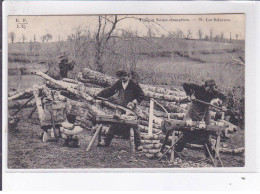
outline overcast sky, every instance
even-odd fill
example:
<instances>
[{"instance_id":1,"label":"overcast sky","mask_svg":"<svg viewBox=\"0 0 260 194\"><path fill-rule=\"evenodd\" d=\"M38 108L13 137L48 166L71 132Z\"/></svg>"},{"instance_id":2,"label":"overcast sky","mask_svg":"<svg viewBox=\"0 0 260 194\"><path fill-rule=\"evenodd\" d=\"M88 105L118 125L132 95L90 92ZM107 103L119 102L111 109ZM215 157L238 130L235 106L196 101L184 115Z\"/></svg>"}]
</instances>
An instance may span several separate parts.
<instances>
[{"instance_id":1,"label":"overcast sky","mask_svg":"<svg viewBox=\"0 0 260 194\"><path fill-rule=\"evenodd\" d=\"M120 34L120 29L127 30L131 30L138 33L139 36L147 35L147 29L151 28L155 36L160 36L164 35L166 36L173 31L181 30L185 33L187 33L189 29L192 33L192 38L198 38L198 32L199 28L203 32L203 37L210 34L210 30L213 30L213 35L224 33L225 38L229 38L231 33L232 38L235 39L237 33L239 39L244 39L245 33L245 14L228 14L214 15L210 15L126 15L128 16L122 15L118 16L119 19L125 17L130 17L119 22L117 26L118 32ZM22 36L26 36L26 42L33 40L34 34L39 42L41 37L47 33L50 33L53 37L52 41L59 41L59 35L61 40L66 40L67 36L75 31L76 28L80 26L82 30L86 30L92 33L97 30L98 24L98 17L88 15L84 16L8 16L8 32L15 32L15 42L22 41ZM130 18L132 17L141 19L141 20Z\"/></svg>"}]
</instances>

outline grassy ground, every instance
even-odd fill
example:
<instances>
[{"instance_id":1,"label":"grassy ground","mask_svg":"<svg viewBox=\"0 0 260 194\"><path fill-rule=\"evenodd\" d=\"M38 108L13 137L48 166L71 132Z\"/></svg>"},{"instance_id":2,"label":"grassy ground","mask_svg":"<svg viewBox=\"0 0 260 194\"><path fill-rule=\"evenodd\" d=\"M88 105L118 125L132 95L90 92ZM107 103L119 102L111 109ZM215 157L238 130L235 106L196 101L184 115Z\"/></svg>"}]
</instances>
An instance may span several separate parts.
<instances>
[{"instance_id":1,"label":"grassy ground","mask_svg":"<svg viewBox=\"0 0 260 194\"><path fill-rule=\"evenodd\" d=\"M86 130L80 135L80 141L81 145L80 148L72 148L64 147L62 141L60 140L56 143L51 142L43 143L38 139L38 136L41 131L38 119L38 115L36 112L31 119L26 119L31 109L28 108L23 110L20 114L22 117L17 129L20 131L14 132L9 130L8 135L8 168L15 169L55 169L78 168L175 168L188 167L186 163L183 161L177 164L170 163L165 159L158 161L155 159L147 159L142 152L137 152L131 159L129 141L118 138L114 138L110 146L110 147L101 148L94 145L88 153L85 151L92 137L91 132ZM204 152L201 150L193 150L185 149L182 153L186 160L191 163L194 167L213 167L212 163L209 160L205 162L195 162L204 158ZM244 167L244 156L235 156L223 154L221 156L225 167ZM230 139L227 143L229 147L238 147L243 146L243 138L244 134L243 131L239 131L234 138ZM240 141L233 141L237 138Z\"/></svg>"}]
</instances>

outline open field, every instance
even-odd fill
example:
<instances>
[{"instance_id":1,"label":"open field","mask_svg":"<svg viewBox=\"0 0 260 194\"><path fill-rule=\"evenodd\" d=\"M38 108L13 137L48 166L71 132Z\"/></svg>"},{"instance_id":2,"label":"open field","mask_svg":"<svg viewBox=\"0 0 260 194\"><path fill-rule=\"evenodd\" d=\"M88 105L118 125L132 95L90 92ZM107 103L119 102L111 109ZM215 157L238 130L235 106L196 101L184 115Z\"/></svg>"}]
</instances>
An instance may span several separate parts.
<instances>
[{"instance_id":1,"label":"open field","mask_svg":"<svg viewBox=\"0 0 260 194\"><path fill-rule=\"evenodd\" d=\"M166 87L178 86L180 89L184 82L193 82L202 84L205 79L210 77L216 80L219 88L227 95L231 92L236 103L235 107L239 110L245 108L239 104L244 98L244 79L245 67L235 63L232 58L244 57L244 43L240 42L232 43L226 43L192 40L175 40L172 48L172 41L157 39L153 42L148 42L150 47L142 46L142 53L139 53L136 65L136 71L140 78L140 82L153 85L162 85ZM47 169L62 168L140 168L183 167L179 165L173 166L164 160L160 162L148 159L141 153L137 153L135 161L131 161L128 153L129 147L129 141L118 138L115 138L110 147L104 148L100 148L93 146L93 150L88 153L84 152L91 138L90 131L84 131L80 136L81 148L68 148L63 146L62 142L54 143L42 143L38 138L40 131L40 127L37 113L34 114L32 119L26 119L31 109L28 108L19 113L21 120L19 124L17 132L8 131L8 168L23 168L30 169L43 168ZM14 72L21 66L30 70L37 70L46 71L48 68L48 63L52 67L57 66L58 62L58 57L60 53L66 51L70 53L70 60L75 59L77 66L68 76L73 78L84 66L95 68L92 63L94 54L91 50L85 55L73 58L73 48L69 47L69 43L65 42L63 43L31 43L9 44L9 72ZM31 87L35 84L41 85L45 81L36 75L25 75L17 76L16 73L12 73L8 78L8 88L13 87L21 91ZM120 68L124 67L128 68L127 64L131 64L129 58L122 59L116 64L112 54L108 56L104 56L106 74L114 75L114 70ZM225 167L240 167L244 166L244 156L234 156L221 154ZM244 130L239 130L233 137L225 142L230 148L244 147ZM188 161L195 161L204 157L203 151L198 151L185 149L183 154ZM207 161L205 165L212 167L211 162ZM204 165L200 162L199 166ZM67 48L62 50L61 47ZM41 62L47 60L47 62Z\"/></svg>"}]
</instances>

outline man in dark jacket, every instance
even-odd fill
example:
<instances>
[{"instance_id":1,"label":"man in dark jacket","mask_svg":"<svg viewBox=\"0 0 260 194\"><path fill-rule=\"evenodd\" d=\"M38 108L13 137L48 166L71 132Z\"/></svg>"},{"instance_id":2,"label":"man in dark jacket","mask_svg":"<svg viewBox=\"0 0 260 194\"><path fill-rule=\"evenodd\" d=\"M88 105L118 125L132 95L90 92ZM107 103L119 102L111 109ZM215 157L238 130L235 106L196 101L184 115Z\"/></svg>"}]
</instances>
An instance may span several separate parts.
<instances>
[{"instance_id":1,"label":"man in dark jacket","mask_svg":"<svg viewBox=\"0 0 260 194\"><path fill-rule=\"evenodd\" d=\"M117 103L124 106L129 106L133 107L140 103L144 98L144 93L139 84L134 81L130 79L126 71L122 70L118 70L116 74L116 76L120 79L114 83L111 87L106 88L97 94L97 96L105 98L107 98L114 95L114 94L118 93L118 99ZM122 129L122 125L111 125L109 131L107 135L104 139L104 141L99 142L100 147L101 146L109 146L114 136L115 131ZM139 129L134 129L134 136L136 148L138 150L142 149L141 148L140 143L141 145L140 133ZM124 127L124 132L127 133L128 138L129 136L129 132L130 132L129 128Z\"/></svg>"},{"instance_id":2,"label":"man in dark jacket","mask_svg":"<svg viewBox=\"0 0 260 194\"><path fill-rule=\"evenodd\" d=\"M189 118L193 121L205 121L206 125L210 125L210 117L209 106L202 103L198 101L196 101L196 99L209 103L214 99L218 98L222 100L225 105L226 99L225 95L216 89L216 86L215 81L210 79L204 82L206 83L202 86L192 83L185 83L184 82L183 87L187 95L190 96L191 102L185 116L185 120ZM211 149L212 145L209 136L207 132L200 132L198 135L197 132L193 132L195 133L189 132L191 133L185 133L181 140L179 142L176 146L176 151L182 151L182 150L186 144L188 142L192 141L194 139L199 138L202 142L205 148L205 154L207 158L209 156L205 144L206 144L211 154L214 154ZM222 106L222 111L226 111L227 110L225 106Z\"/></svg>"},{"instance_id":3,"label":"man in dark jacket","mask_svg":"<svg viewBox=\"0 0 260 194\"><path fill-rule=\"evenodd\" d=\"M70 62L68 60L68 53L64 53L63 55L59 57L60 59L59 65L60 73L61 78L67 78L67 74L69 70L70 71L73 70L75 62L74 61Z\"/></svg>"}]
</instances>

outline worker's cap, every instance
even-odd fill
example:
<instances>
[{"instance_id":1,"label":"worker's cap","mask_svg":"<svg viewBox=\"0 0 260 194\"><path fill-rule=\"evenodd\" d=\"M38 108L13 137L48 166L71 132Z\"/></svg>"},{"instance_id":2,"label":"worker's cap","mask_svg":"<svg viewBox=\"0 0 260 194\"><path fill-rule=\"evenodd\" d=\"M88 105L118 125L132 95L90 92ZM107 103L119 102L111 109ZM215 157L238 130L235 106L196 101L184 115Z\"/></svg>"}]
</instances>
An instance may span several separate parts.
<instances>
[{"instance_id":1,"label":"worker's cap","mask_svg":"<svg viewBox=\"0 0 260 194\"><path fill-rule=\"evenodd\" d=\"M215 80L211 79L209 79L205 81L205 87L212 87L216 85Z\"/></svg>"},{"instance_id":2,"label":"worker's cap","mask_svg":"<svg viewBox=\"0 0 260 194\"><path fill-rule=\"evenodd\" d=\"M63 58L68 57L69 53L65 52L58 58Z\"/></svg>"},{"instance_id":3,"label":"worker's cap","mask_svg":"<svg viewBox=\"0 0 260 194\"><path fill-rule=\"evenodd\" d=\"M127 72L124 70L118 70L116 73L116 75L117 77L128 76Z\"/></svg>"}]
</instances>

